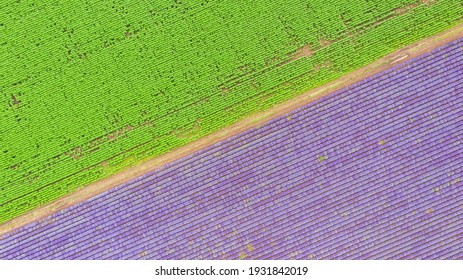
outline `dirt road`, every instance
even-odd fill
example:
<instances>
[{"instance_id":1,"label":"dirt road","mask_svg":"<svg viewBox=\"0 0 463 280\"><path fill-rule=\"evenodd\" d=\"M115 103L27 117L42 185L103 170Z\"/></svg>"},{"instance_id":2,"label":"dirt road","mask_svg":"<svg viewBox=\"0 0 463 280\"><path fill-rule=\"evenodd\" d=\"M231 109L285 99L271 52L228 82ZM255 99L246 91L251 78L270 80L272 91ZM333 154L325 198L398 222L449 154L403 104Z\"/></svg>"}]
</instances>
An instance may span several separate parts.
<instances>
[{"instance_id":1,"label":"dirt road","mask_svg":"<svg viewBox=\"0 0 463 280\"><path fill-rule=\"evenodd\" d=\"M463 25L461 24L451 29L396 51L368 65L325 85L302 94L297 97L276 106L264 112L260 112L238 122L233 125L190 143L161 156L125 170L80 189L47 205L41 207L0 225L0 235L13 231L28 224L102 193L110 189L181 158L251 128L262 124L274 118L286 114L319 98L351 85L373 75L444 45L463 36Z\"/></svg>"}]
</instances>

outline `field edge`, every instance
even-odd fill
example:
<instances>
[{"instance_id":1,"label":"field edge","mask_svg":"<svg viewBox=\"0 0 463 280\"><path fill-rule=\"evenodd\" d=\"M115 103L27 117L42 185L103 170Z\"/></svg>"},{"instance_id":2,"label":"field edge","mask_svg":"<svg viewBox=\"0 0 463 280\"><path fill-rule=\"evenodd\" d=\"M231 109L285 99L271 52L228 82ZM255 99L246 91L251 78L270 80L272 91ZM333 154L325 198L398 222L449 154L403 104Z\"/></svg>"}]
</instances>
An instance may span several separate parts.
<instances>
[{"instance_id":1,"label":"field edge","mask_svg":"<svg viewBox=\"0 0 463 280\"><path fill-rule=\"evenodd\" d=\"M0 225L0 236L16 230L28 224L86 200L124 183L128 182L172 162L252 128L263 124L272 119L287 114L296 109L343 88L350 86L366 78L370 77L395 66L401 64L441 46L445 45L463 36L463 23L441 33L437 34L395 51L367 65L322 86L308 91L273 107L268 110L254 114L239 121L232 125L169 152L156 158L151 159L121 171L103 179L81 188L72 193L46 205L39 207Z\"/></svg>"}]
</instances>

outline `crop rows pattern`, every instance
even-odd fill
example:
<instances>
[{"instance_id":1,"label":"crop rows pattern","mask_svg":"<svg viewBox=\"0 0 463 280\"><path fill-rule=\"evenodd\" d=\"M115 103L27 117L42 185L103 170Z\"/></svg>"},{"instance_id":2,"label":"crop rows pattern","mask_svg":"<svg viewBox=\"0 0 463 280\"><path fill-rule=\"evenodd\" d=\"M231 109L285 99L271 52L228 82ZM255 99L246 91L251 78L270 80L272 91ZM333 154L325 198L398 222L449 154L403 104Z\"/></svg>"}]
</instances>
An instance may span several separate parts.
<instances>
[{"instance_id":1,"label":"crop rows pattern","mask_svg":"<svg viewBox=\"0 0 463 280\"><path fill-rule=\"evenodd\" d=\"M287 259L463 259L462 235L463 223L463 143L463 38L434 51L381 73L255 128L223 141L74 206L0 237L0 259L236 259L240 258Z\"/></svg>"},{"instance_id":2,"label":"crop rows pattern","mask_svg":"<svg viewBox=\"0 0 463 280\"><path fill-rule=\"evenodd\" d=\"M0 213L1 223L129 166L162 154L225 127L254 112L260 111L341 76L403 46L456 25L463 17L463 3L459 0L358 0L354 1L298 0L245 0L238 3L234 0L144 1L92 1L70 0L64 2L24 0L20 1L4 1L0 6Z\"/></svg>"}]
</instances>

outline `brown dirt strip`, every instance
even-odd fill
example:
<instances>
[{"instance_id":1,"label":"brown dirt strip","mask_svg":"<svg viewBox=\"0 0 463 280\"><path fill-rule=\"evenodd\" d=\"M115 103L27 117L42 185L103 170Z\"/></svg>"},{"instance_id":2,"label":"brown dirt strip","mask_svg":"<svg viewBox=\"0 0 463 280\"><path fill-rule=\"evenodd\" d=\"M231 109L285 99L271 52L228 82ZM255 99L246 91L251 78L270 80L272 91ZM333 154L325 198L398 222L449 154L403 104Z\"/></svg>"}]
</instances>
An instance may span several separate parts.
<instances>
[{"instance_id":1,"label":"brown dirt strip","mask_svg":"<svg viewBox=\"0 0 463 280\"><path fill-rule=\"evenodd\" d=\"M272 119L286 114L317 99L354 84L364 79L372 76L399 64L407 61L453 41L463 36L463 23L444 32L428 38L398 50L366 66L352 72L336 80L315 89L311 90L266 111L255 114L240 121L228 127L185 145L163 155L147 161L89 185L78 190L51 203L28 212L14 219L0 225L0 236L43 218L102 193L112 188L136 178L188 155L254 127L258 126Z\"/></svg>"}]
</instances>

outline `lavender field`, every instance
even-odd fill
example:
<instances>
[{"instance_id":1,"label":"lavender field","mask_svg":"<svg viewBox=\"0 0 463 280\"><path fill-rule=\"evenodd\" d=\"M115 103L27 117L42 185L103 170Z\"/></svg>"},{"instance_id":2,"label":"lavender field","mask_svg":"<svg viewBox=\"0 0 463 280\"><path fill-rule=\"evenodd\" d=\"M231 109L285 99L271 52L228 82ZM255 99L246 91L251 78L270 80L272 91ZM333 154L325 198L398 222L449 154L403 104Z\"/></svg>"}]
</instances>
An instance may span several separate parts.
<instances>
[{"instance_id":1,"label":"lavender field","mask_svg":"<svg viewBox=\"0 0 463 280\"><path fill-rule=\"evenodd\" d=\"M463 144L463 38L434 51L342 90L256 128L224 141L77 205L0 237L0 259L9 259L463 259L463 253Z\"/></svg>"}]
</instances>

